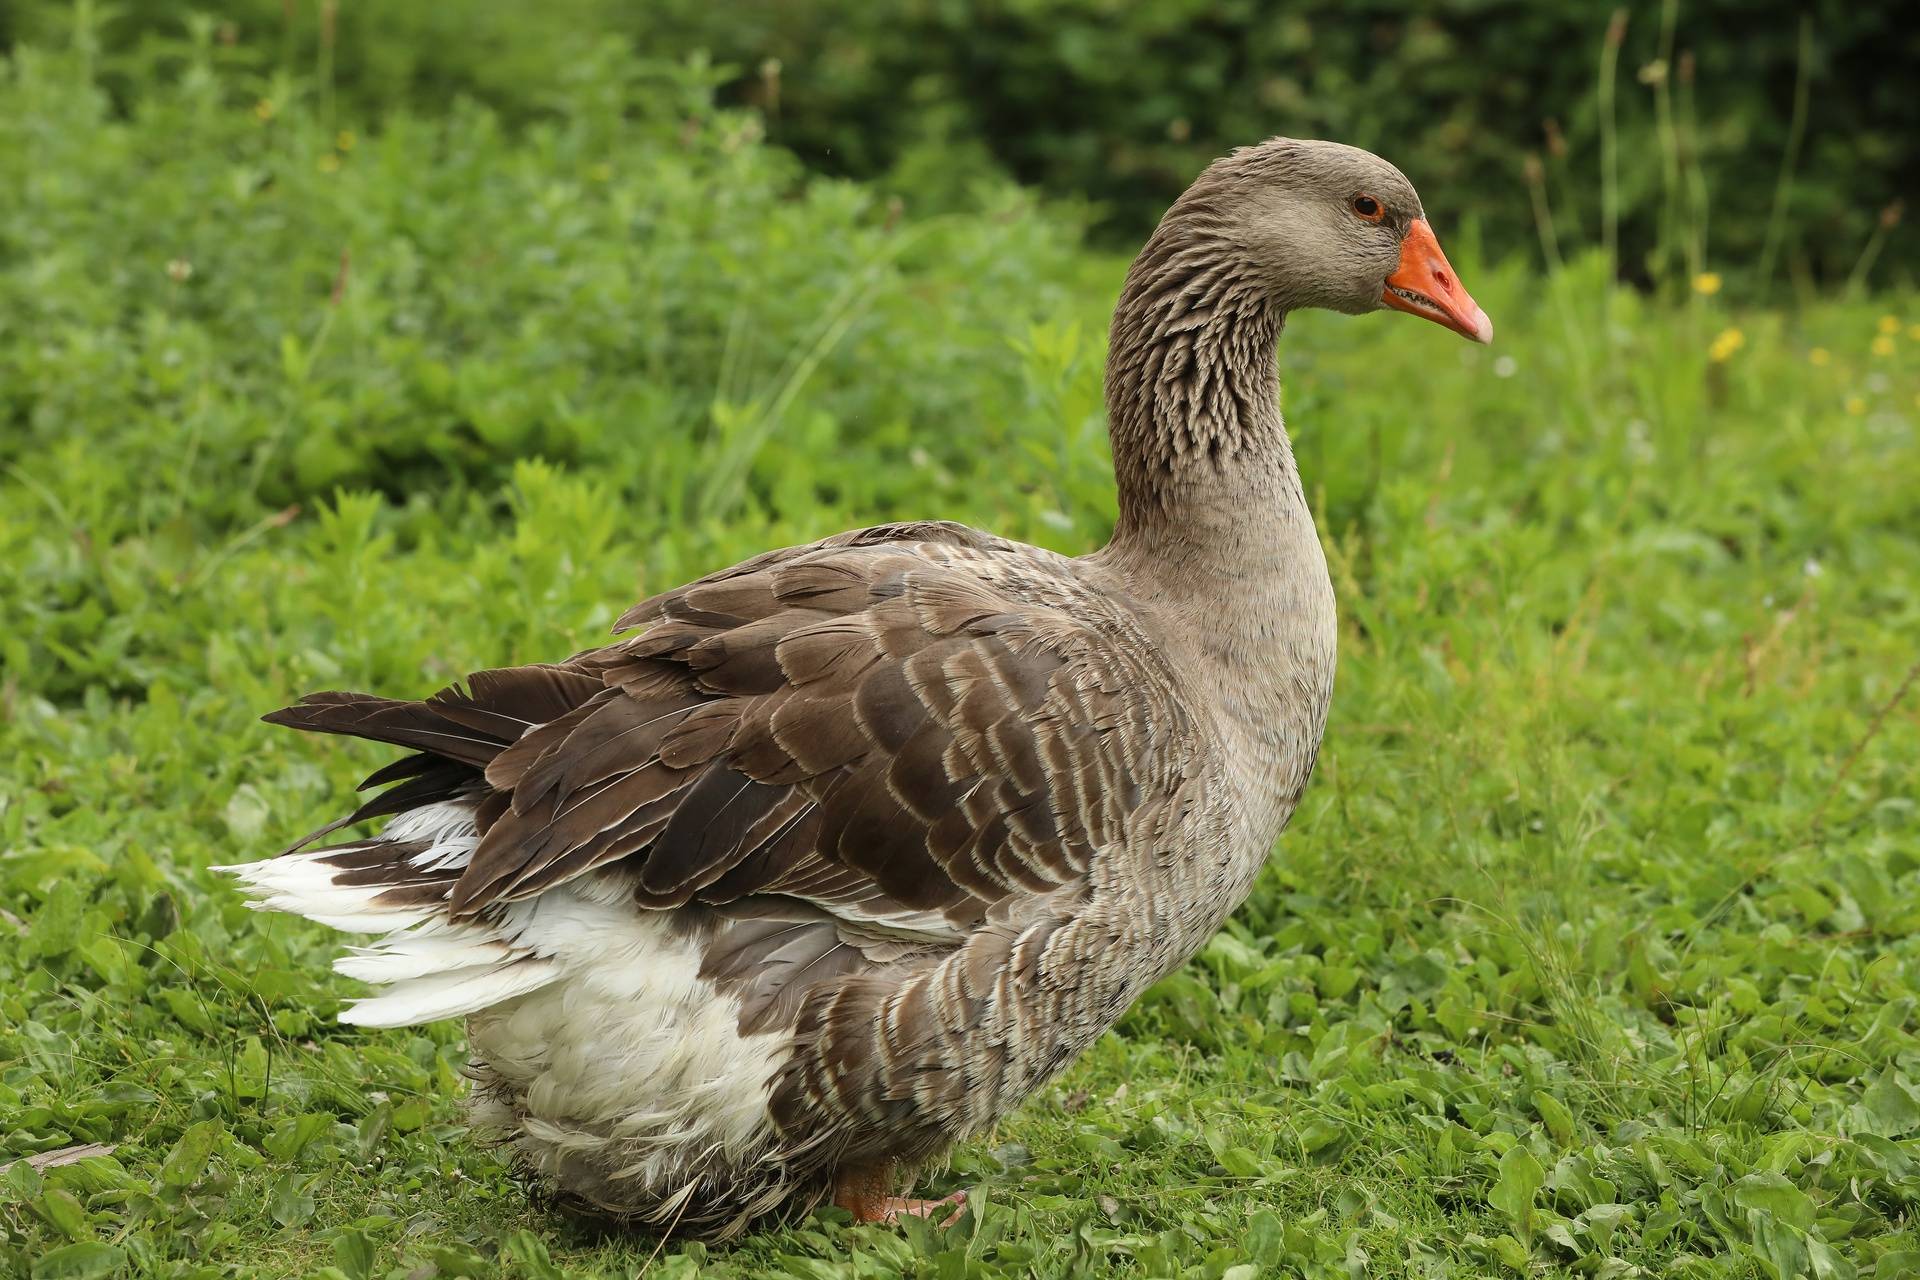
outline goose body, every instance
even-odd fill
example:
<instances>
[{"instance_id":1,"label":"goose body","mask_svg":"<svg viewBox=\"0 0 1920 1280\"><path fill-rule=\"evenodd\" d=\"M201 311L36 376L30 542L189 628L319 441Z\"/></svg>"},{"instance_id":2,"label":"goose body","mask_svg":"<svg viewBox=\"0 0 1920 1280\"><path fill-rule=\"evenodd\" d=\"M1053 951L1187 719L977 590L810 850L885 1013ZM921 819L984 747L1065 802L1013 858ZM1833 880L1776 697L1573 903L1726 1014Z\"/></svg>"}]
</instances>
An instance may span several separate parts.
<instances>
[{"instance_id":1,"label":"goose body","mask_svg":"<svg viewBox=\"0 0 1920 1280\"><path fill-rule=\"evenodd\" d=\"M1132 269L1115 318L1107 388L1122 512L1111 544L1077 560L946 522L882 525L764 554L634 606L617 625L624 638L559 663L482 671L423 700L317 693L267 719L409 749L367 782L386 791L281 856L234 868L260 904L375 937L336 966L377 989L342 1016L375 1027L465 1017L473 1059L472 1122L570 1201L655 1228L720 1236L829 1195L869 1221L930 1207L893 1196L893 1179L1005 1115L1104 1032L1145 988L1188 959L1243 899L1307 784L1327 716L1335 663L1334 596L1279 415L1273 346L1290 309L1413 310L1484 341L1486 319L1452 280L1406 180L1382 160L1351 148L1278 139L1218 161L1174 207ZM328 832L381 817L378 834L308 850Z\"/></svg>"}]
</instances>

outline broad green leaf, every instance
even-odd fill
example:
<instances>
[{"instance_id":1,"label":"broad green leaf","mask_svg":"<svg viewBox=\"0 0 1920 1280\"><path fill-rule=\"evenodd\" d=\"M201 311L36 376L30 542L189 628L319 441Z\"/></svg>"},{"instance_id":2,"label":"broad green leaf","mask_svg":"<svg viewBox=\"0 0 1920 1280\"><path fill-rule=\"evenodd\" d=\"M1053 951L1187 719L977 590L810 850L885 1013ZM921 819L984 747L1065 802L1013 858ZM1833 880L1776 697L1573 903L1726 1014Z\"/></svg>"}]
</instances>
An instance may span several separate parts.
<instances>
[{"instance_id":1,"label":"broad green leaf","mask_svg":"<svg viewBox=\"0 0 1920 1280\"><path fill-rule=\"evenodd\" d=\"M1221 1154L1220 1163L1230 1176L1248 1178L1258 1176L1262 1169L1262 1162L1256 1154L1247 1148L1237 1146L1228 1149Z\"/></svg>"},{"instance_id":2,"label":"broad green leaf","mask_svg":"<svg viewBox=\"0 0 1920 1280\"><path fill-rule=\"evenodd\" d=\"M1858 1272L1853 1263L1830 1244L1821 1239L1809 1238L1806 1242L1814 1280L1857 1280Z\"/></svg>"},{"instance_id":3,"label":"broad green leaf","mask_svg":"<svg viewBox=\"0 0 1920 1280\"><path fill-rule=\"evenodd\" d=\"M289 1117L281 1121L261 1144L269 1154L282 1161L296 1159L321 1135L331 1132L338 1122L332 1113L316 1112Z\"/></svg>"},{"instance_id":4,"label":"broad green leaf","mask_svg":"<svg viewBox=\"0 0 1920 1280\"><path fill-rule=\"evenodd\" d=\"M334 1237L333 1250L336 1265L348 1280L369 1280L373 1273L375 1250L372 1243L363 1232L348 1227Z\"/></svg>"},{"instance_id":5,"label":"broad green leaf","mask_svg":"<svg viewBox=\"0 0 1920 1280\"><path fill-rule=\"evenodd\" d=\"M9 1162L5 1174L5 1185L10 1197L22 1202L31 1200L41 1194L44 1184L44 1178L28 1159L23 1158Z\"/></svg>"},{"instance_id":6,"label":"broad green leaf","mask_svg":"<svg viewBox=\"0 0 1920 1280\"><path fill-rule=\"evenodd\" d=\"M1802 1191L1781 1174L1760 1172L1750 1174L1733 1184L1732 1193L1735 1203L1744 1208L1764 1212L1803 1231L1812 1227L1817 1211L1814 1202Z\"/></svg>"},{"instance_id":7,"label":"broad green leaf","mask_svg":"<svg viewBox=\"0 0 1920 1280\"><path fill-rule=\"evenodd\" d=\"M65 954L79 943L81 937L82 917L86 899L79 882L66 879L55 886L46 901L32 917L32 923L22 947L22 954L27 957L51 957Z\"/></svg>"},{"instance_id":8,"label":"broad green leaf","mask_svg":"<svg viewBox=\"0 0 1920 1280\"><path fill-rule=\"evenodd\" d=\"M436 1247L429 1252L435 1268L442 1277L488 1277L494 1275L499 1268L468 1248Z\"/></svg>"},{"instance_id":9,"label":"broad green leaf","mask_svg":"<svg viewBox=\"0 0 1920 1280\"><path fill-rule=\"evenodd\" d=\"M1524 1143L1517 1143L1501 1158L1498 1179L1488 1195L1488 1204L1502 1213L1519 1228L1523 1235L1529 1231L1531 1213L1537 1194L1545 1181L1545 1171L1531 1151Z\"/></svg>"},{"instance_id":10,"label":"broad green leaf","mask_svg":"<svg viewBox=\"0 0 1920 1280\"><path fill-rule=\"evenodd\" d=\"M31 1267L31 1280L95 1280L112 1275L125 1263L126 1254L121 1248L97 1241L84 1241L61 1246L42 1255Z\"/></svg>"},{"instance_id":11,"label":"broad green leaf","mask_svg":"<svg viewBox=\"0 0 1920 1280\"><path fill-rule=\"evenodd\" d=\"M218 1121L206 1120L190 1126L177 1141L161 1168L160 1175L162 1184L173 1187L187 1187L196 1181L205 1167L223 1130L223 1126Z\"/></svg>"},{"instance_id":12,"label":"broad green leaf","mask_svg":"<svg viewBox=\"0 0 1920 1280\"><path fill-rule=\"evenodd\" d=\"M1574 1237L1568 1223L1563 1220L1556 1220L1543 1228L1540 1234L1549 1240L1559 1245L1576 1257L1586 1252Z\"/></svg>"},{"instance_id":13,"label":"broad green leaf","mask_svg":"<svg viewBox=\"0 0 1920 1280\"><path fill-rule=\"evenodd\" d=\"M35 1210L54 1228L70 1239L79 1240L90 1235L85 1208L72 1193L62 1188L54 1188L47 1191L34 1202Z\"/></svg>"},{"instance_id":14,"label":"broad green leaf","mask_svg":"<svg viewBox=\"0 0 1920 1280\"><path fill-rule=\"evenodd\" d=\"M205 1035L213 1035L215 1029L202 998L193 991L172 987L160 989L158 994L174 1017L190 1029Z\"/></svg>"},{"instance_id":15,"label":"broad green leaf","mask_svg":"<svg viewBox=\"0 0 1920 1280\"><path fill-rule=\"evenodd\" d=\"M552 1261L545 1243L531 1231L522 1228L506 1239L502 1250L520 1265L528 1280L563 1280L563 1272Z\"/></svg>"},{"instance_id":16,"label":"broad green leaf","mask_svg":"<svg viewBox=\"0 0 1920 1280\"><path fill-rule=\"evenodd\" d=\"M1279 1263L1284 1245L1284 1226L1272 1209L1262 1208L1255 1211L1247 1221L1246 1238L1247 1252L1256 1263L1268 1268L1276 1267Z\"/></svg>"},{"instance_id":17,"label":"broad green leaf","mask_svg":"<svg viewBox=\"0 0 1920 1280\"><path fill-rule=\"evenodd\" d=\"M1502 1234L1491 1239L1488 1243L1492 1250L1508 1268L1518 1273L1527 1274L1531 1268L1531 1252L1524 1243L1510 1235Z\"/></svg>"},{"instance_id":18,"label":"broad green leaf","mask_svg":"<svg viewBox=\"0 0 1920 1280\"><path fill-rule=\"evenodd\" d=\"M1889 1138L1900 1137L1920 1125L1920 1102L1916 1102L1913 1092L1898 1075L1894 1067L1889 1065L1880 1072L1863 1092L1858 1111L1866 1122L1866 1131Z\"/></svg>"},{"instance_id":19,"label":"broad green leaf","mask_svg":"<svg viewBox=\"0 0 1920 1280\"><path fill-rule=\"evenodd\" d=\"M1559 1099L1543 1091L1536 1091L1533 1099L1536 1110L1549 1134L1558 1146L1565 1147L1571 1143L1574 1135L1574 1122L1571 1113Z\"/></svg>"},{"instance_id":20,"label":"broad green leaf","mask_svg":"<svg viewBox=\"0 0 1920 1280\"><path fill-rule=\"evenodd\" d=\"M316 1210L316 1201L310 1190L312 1179L303 1179L291 1173L278 1179L268 1199L268 1211L273 1220L284 1227L300 1226L311 1218Z\"/></svg>"},{"instance_id":21,"label":"broad green leaf","mask_svg":"<svg viewBox=\"0 0 1920 1280\"><path fill-rule=\"evenodd\" d=\"M1811 1261L1806 1245L1805 1232L1783 1220L1763 1211L1750 1214L1754 1249L1771 1267L1778 1280L1795 1280L1807 1274Z\"/></svg>"}]
</instances>

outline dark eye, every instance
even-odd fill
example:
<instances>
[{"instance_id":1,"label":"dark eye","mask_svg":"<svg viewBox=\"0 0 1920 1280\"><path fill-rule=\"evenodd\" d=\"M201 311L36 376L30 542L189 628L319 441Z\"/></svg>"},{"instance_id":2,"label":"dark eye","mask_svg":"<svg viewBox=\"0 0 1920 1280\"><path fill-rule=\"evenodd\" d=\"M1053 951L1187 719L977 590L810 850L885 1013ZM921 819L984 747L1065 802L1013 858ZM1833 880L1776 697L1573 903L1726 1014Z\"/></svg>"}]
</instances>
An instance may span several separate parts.
<instances>
[{"instance_id":1,"label":"dark eye","mask_svg":"<svg viewBox=\"0 0 1920 1280\"><path fill-rule=\"evenodd\" d=\"M1369 195L1361 194L1352 198L1350 205L1355 214L1369 221L1379 221L1383 213L1382 208L1378 201Z\"/></svg>"}]
</instances>

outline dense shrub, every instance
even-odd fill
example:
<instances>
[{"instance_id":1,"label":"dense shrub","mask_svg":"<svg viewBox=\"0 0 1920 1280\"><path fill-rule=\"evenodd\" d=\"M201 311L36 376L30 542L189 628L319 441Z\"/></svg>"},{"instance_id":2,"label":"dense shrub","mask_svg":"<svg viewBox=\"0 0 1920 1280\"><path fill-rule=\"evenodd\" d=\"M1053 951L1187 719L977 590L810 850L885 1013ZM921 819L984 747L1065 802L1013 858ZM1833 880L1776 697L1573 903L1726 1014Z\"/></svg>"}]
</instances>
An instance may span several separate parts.
<instances>
[{"instance_id":1,"label":"dense shrub","mask_svg":"<svg viewBox=\"0 0 1920 1280\"><path fill-rule=\"evenodd\" d=\"M885 512L931 485L964 483L943 468L1030 404L1017 357L980 369L978 348L1001 349L1085 269L1070 222L1034 215L1016 188L981 188L981 212L906 223L883 196L842 180L808 176L786 152L761 145L756 117L712 109L708 76L601 44L550 87L558 110L504 144L505 125L486 107L466 100L437 117L391 114L372 132L321 124L319 101L285 79L217 68L214 41L119 119L73 56L21 51L0 89L0 169L24 176L0 201L0 461L113 454L135 460L136 487L98 500L130 504L155 524L189 510L198 523L232 524L351 485L400 495L454 484L491 492L526 455L617 473L628 492L686 518L726 517L745 504ZM896 457L911 444L925 473L867 467L823 495L786 465L795 450Z\"/></svg>"},{"instance_id":2,"label":"dense shrub","mask_svg":"<svg viewBox=\"0 0 1920 1280\"><path fill-rule=\"evenodd\" d=\"M1341 138L1397 158L1429 191L1444 191L1447 214L1477 219L1491 244L1531 250L1536 241L1525 157L1539 151L1565 238L1601 239L1599 63L1616 0L1547 5L1456 0L1435 4L1173 0L919 0L878 7L843 0L752 0L720 8L682 3L687 22L671 38L700 40L749 69L735 88L775 117L774 133L813 163L857 173L877 171L919 145L980 138L1022 181L1103 201L1116 236L1136 236L1210 157L1273 132ZM1749 266L1765 245L1777 171L1791 131L1802 5L1690 6L1666 32L1660 4L1628 5L1616 78L1624 271L1640 279L1678 275L1695 240L1716 260ZM1885 208L1908 190L1920 168L1920 100L1908 88L1920 70L1920 35L1895 2L1808 5L1812 36L1805 140L1785 205L1788 258L1811 274L1837 278L1852 268ZM778 83L759 69L765 55L781 59Z\"/></svg>"},{"instance_id":3,"label":"dense shrub","mask_svg":"<svg viewBox=\"0 0 1920 1280\"><path fill-rule=\"evenodd\" d=\"M772 136L824 172L880 176L920 208L949 206L986 159L1053 193L1099 201L1104 232L1117 244L1135 239L1200 166L1223 150L1276 132L1336 137L1386 152L1443 199L1449 221L1475 220L1490 246L1531 255L1539 252L1527 157L1539 152L1561 242L1599 244L1602 235L1600 62L1614 0L1545 6L1483 0L1353 4L1243 0L762 0L658 0L642 7L609 0L552 0L535 7L488 0L452 5L345 6L328 22L331 0L155 0L105 22L100 33L126 79L169 57L190 7L216 10L233 58L318 72L361 112L473 94L514 121L552 109L554 84L595 32L621 32L650 54L676 57L703 48L733 69L728 94L764 110ZM1706 264L1750 278L1763 260L1804 280L1845 278L1920 171L1920 32L1894 0L1762 5L1628 5L1617 70L1621 269L1632 279L1677 278ZM1805 131L1775 227L1776 175L1792 137L1803 11L1809 26ZM67 0L31 0L11 18L13 38L56 31L72 17ZM1914 236L1894 236L1879 256L1884 269L1909 273L1920 260Z\"/></svg>"}]
</instances>

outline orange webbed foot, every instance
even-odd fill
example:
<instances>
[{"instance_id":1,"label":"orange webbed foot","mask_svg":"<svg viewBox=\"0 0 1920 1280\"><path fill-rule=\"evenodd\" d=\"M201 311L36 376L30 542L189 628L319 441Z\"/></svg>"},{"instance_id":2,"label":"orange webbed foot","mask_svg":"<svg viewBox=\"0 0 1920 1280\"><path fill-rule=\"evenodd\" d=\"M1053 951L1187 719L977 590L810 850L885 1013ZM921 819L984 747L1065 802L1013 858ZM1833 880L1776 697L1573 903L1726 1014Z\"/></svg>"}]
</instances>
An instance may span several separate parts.
<instances>
[{"instance_id":1,"label":"orange webbed foot","mask_svg":"<svg viewBox=\"0 0 1920 1280\"><path fill-rule=\"evenodd\" d=\"M892 1224L905 1215L938 1220L938 1225L944 1229L953 1226L962 1216L967 1204L967 1192L957 1191L943 1198L931 1200L890 1196L882 1197L878 1215L870 1221ZM940 1212L950 1206L953 1211L940 1218Z\"/></svg>"},{"instance_id":2,"label":"orange webbed foot","mask_svg":"<svg viewBox=\"0 0 1920 1280\"><path fill-rule=\"evenodd\" d=\"M893 1169L887 1165L842 1170L835 1178L832 1203L849 1211L857 1224L890 1224L908 1216L933 1219L951 1205L953 1211L937 1221L942 1228L950 1227L961 1217L966 1205L966 1192L962 1191L934 1200L901 1197L889 1193Z\"/></svg>"}]
</instances>

